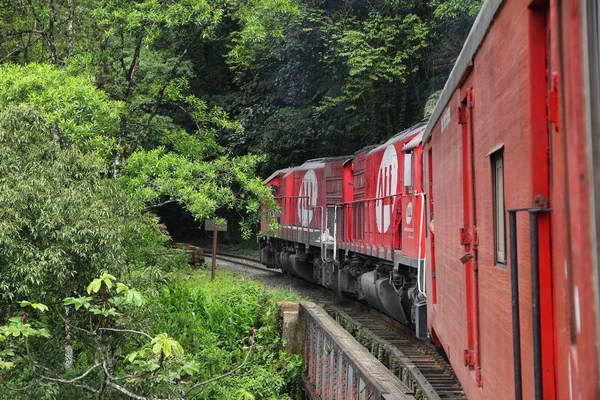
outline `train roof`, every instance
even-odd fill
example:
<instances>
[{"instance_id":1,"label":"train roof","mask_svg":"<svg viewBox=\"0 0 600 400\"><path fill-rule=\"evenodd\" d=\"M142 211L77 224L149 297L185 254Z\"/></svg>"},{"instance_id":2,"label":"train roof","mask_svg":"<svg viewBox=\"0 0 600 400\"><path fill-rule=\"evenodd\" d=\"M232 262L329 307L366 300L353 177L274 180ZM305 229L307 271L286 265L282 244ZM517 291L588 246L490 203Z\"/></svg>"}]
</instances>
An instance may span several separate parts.
<instances>
[{"instance_id":1,"label":"train roof","mask_svg":"<svg viewBox=\"0 0 600 400\"><path fill-rule=\"evenodd\" d=\"M337 161L341 161L345 163L348 160L352 158L352 156L341 156L337 157L327 157L308 160L299 166L287 168L284 177L288 176L291 172L298 171L303 171L307 170L320 168L324 168L325 163Z\"/></svg>"},{"instance_id":2,"label":"train roof","mask_svg":"<svg viewBox=\"0 0 600 400\"><path fill-rule=\"evenodd\" d=\"M263 183L266 184L272 180L278 175L282 174L282 175L287 173L288 171L289 173L290 168L283 168L285 169L280 169L274 172L267 178L263 180Z\"/></svg>"},{"instance_id":3,"label":"train roof","mask_svg":"<svg viewBox=\"0 0 600 400\"><path fill-rule=\"evenodd\" d=\"M433 112L427 124L423 138L423 142L427 141L431 134L433 128L450 100L455 90L461 83L466 76L466 73L473 67L473 58L478 50L495 18L497 12L505 0L487 0L483 5L474 23L444 87Z\"/></svg>"},{"instance_id":4,"label":"train roof","mask_svg":"<svg viewBox=\"0 0 600 400\"><path fill-rule=\"evenodd\" d=\"M360 153L367 153L371 151L373 149L379 146L380 145L369 145L362 148L354 153L354 156Z\"/></svg>"},{"instance_id":5,"label":"train roof","mask_svg":"<svg viewBox=\"0 0 600 400\"><path fill-rule=\"evenodd\" d=\"M315 162L320 162L324 163L338 161L346 161L351 158L353 156L349 156L345 155L346 156L329 157L325 157L306 161L306 163Z\"/></svg>"},{"instance_id":6,"label":"train roof","mask_svg":"<svg viewBox=\"0 0 600 400\"><path fill-rule=\"evenodd\" d=\"M422 133L425 127L425 123L419 123L395 135L386 142L375 147L368 152L370 153L375 152L385 148L391 144L392 144L405 139L417 133Z\"/></svg>"},{"instance_id":7,"label":"train roof","mask_svg":"<svg viewBox=\"0 0 600 400\"><path fill-rule=\"evenodd\" d=\"M423 130L407 143L402 149L404 151L408 151L413 149L419 146L419 145L422 141L424 134L425 130L423 128Z\"/></svg>"}]
</instances>

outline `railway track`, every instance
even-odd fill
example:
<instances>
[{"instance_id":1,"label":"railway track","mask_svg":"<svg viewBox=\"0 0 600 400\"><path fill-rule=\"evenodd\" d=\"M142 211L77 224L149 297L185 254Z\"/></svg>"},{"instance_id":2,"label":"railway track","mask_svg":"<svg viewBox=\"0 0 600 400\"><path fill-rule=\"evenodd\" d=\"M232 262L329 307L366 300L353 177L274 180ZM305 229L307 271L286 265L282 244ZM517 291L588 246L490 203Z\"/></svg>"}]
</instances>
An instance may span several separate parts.
<instances>
[{"instance_id":1,"label":"railway track","mask_svg":"<svg viewBox=\"0 0 600 400\"><path fill-rule=\"evenodd\" d=\"M272 272L277 274L281 274L281 271L273 269L266 268L259 260L253 258L235 255L222 253L217 253L216 258L218 260L224 261L247 267L264 271ZM212 257L212 252L204 250L204 254L206 259L206 262L210 262L210 258Z\"/></svg>"},{"instance_id":2,"label":"railway track","mask_svg":"<svg viewBox=\"0 0 600 400\"><path fill-rule=\"evenodd\" d=\"M329 313L365 347L417 395L429 400L454 399L467 400L466 396L454 374L450 364L441 357L431 343L425 342L416 338L413 331L388 317L361 304L333 305L327 307Z\"/></svg>"},{"instance_id":3,"label":"railway track","mask_svg":"<svg viewBox=\"0 0 600 400\"><path fill-rule=\"evenodd\" d=\"M368 307L351 299L346 299L345 303L333 302L326 305L327 312L389 369L406 385L414 391L415 397L433 400L443 400L450 399L463 400L467 399L451 368L450 364L439 355L433 344L417 339L411 329ZM280 271L266 268L257 259L229 254L218 253L216 259L280 275ZM209 252L205 252L207 258L213 255Z\"/></svg>"}]
</instances>

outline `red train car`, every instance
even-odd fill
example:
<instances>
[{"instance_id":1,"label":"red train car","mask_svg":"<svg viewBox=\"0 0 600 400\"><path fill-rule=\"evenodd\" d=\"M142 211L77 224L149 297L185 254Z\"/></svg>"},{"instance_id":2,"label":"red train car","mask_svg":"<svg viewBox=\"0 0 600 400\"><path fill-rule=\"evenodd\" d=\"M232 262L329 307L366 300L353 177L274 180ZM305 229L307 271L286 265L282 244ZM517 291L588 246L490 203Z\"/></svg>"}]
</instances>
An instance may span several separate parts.
<instances>
[{"instance_id":1,"label":"red train car","mask_svg":"<svg viewBox=\"0 0 600 400\"><path fill-rule=\"evenodd\" d=\"M381 145L361 150L352 157L315 160L303 166L274 174L265 183L275 185L282 210L279 234L262 241L262 262L343 292L352 293L400 321L415 325L417 336L430 338L444 350L470 399L600 399L600 316L598 227L600 223L600 12L597 0L488 0L483 6L427 126L410 128Z\"/></svg>"},{"instance_id":2,"label":"red train car","mask_svg":"<svg viewBox=\"0 0 600 400\"><path fill-rule=\"evenodd\" d=\"M276 171L270 176L264 180L265 185L271 187L275 198L279 207L282 208L281 199L278 195L280 191L282 191L283 176L289 171L289 167L288 169L283 169ZM276 215L272 215L272 210L268 210L264 205L262 211L263 216L261 219L261 231L268 232L272 229L269 225L270 221L270 217L276 218L276 222L281 225L282 221L281 214Z\"/></svg>"},{"instance_id":3,"label":"red train car","mask_svg":"<svg viewBox=\"0 0 600 400\"><path fill-rule=\"evenodd\" d=\"M599 374L598 213L598 69L598 4L593 1L574 1L489 0L484 5L458 59L425 132L424 161L428 218L427 295L428 323L432 339L444 349L469 399L600 399Z\"/></svg>"},{"instance_id":4,"label":"red train car","mask_svg":"<svg viewBox=\"0 0 600 400\"><path fill-rule=\"evenodd\" d=\"M279 233L262 242L261 258L265 265L283 270L341 292L351 293L406 324L417 323L419 336L426 337L424 282L425 229L424 202L421 174L421 139L425 126L421 124L398 134L384 144L363 149L351 157L328 158L309 161L301 166L283 172L279 171L267 179L265 183L276 187L276 196L281 208Z\"/></svg>"}]
</instances>

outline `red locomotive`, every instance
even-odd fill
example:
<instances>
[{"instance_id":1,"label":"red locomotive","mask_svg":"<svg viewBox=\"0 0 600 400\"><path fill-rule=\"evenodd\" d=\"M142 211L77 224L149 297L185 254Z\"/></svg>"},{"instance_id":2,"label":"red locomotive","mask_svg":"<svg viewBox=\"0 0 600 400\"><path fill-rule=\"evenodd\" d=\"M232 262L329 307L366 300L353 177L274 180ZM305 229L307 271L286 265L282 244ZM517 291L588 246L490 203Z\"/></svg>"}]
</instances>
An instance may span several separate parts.
<instances>
[{"instance_id":1,"label":"red locomotive","mask_svg":"<svg viewBox=\"0 0 600 400\"><path fill-rule=\"evenodd\" d=\"M417 337L429 337L446 353L469 399L600 399L600 289L598 228L600 221L600 11L597 0L488 0L483 6L427 125L410 128L381 145L364 149L349 157L311 160L299 167L278 171L264 182L272 187L281 209L278 234L262 241L261 257L264 263L336 290L358 296L401 322L414 325Z\"/></svg>"},{"instance_id":2,"label":"red locomotive","mask_svg":"<svg viewBox=\"0 0 600 400\"><path fill-rule=\"evenodd\" d=\"M327 158L311 160L298 167L277 171L264 182L272 187L281 209L279 235L264 242L261 254L262 261L269 267L276 267L295 275L341 292L350 293L367 300L370 304L407 325L418 319L421 323L418 332L422 337L427 338L426 311L424 290L425 280L425 228L424 195L421 185L421 139L426 126L420 125L400 133L382 145L361 150L352 157Z\"/></svg>"}]
</instances>

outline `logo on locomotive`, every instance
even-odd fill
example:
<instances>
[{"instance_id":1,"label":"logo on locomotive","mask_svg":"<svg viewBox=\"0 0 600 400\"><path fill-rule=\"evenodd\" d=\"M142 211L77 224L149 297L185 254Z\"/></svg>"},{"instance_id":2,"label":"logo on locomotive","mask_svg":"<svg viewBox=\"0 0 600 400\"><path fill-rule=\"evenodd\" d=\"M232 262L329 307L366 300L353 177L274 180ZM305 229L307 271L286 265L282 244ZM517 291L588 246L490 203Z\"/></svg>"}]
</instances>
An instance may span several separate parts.
<instances>
[{"instance_id":1,"label":"logo on locomotive","mask_svg":"<svg viewBox=\"0 0 600 400\"><path fill-rule=\"evenodd\" d=\"M314 213L314 208L317 204L318 187L316 174L315 174L314 170L308 170L305 175L301 183L298 201L298 216L301 226L307 227L313 219Z\"/></svg>"},{"instance_id":2,"label":"logo on locomotive","mask_svg":"<svg viewBox=\"0 0 600 400\"><path fill-rule=\"evenodd\" d=\"M377 180L376 201L375 208L377 229L381 232L386 232L389 228L391 221L395 200L393 196L396 194L398 181L398 160L396 150L393 144L387 147L384 153L380 166Z\"/></svg>"},{"instance_id":3,"label":"logo on locomotive","mask_svg":"<svg viewBox=\"0 0 600 400\"><path fill-rule=\"evenodd\" d=\"M413 215L413 206L412 202L409 202L407 206L406 215L406 225L410 225L412 221Z\"/></svg>"}]
</instances>

